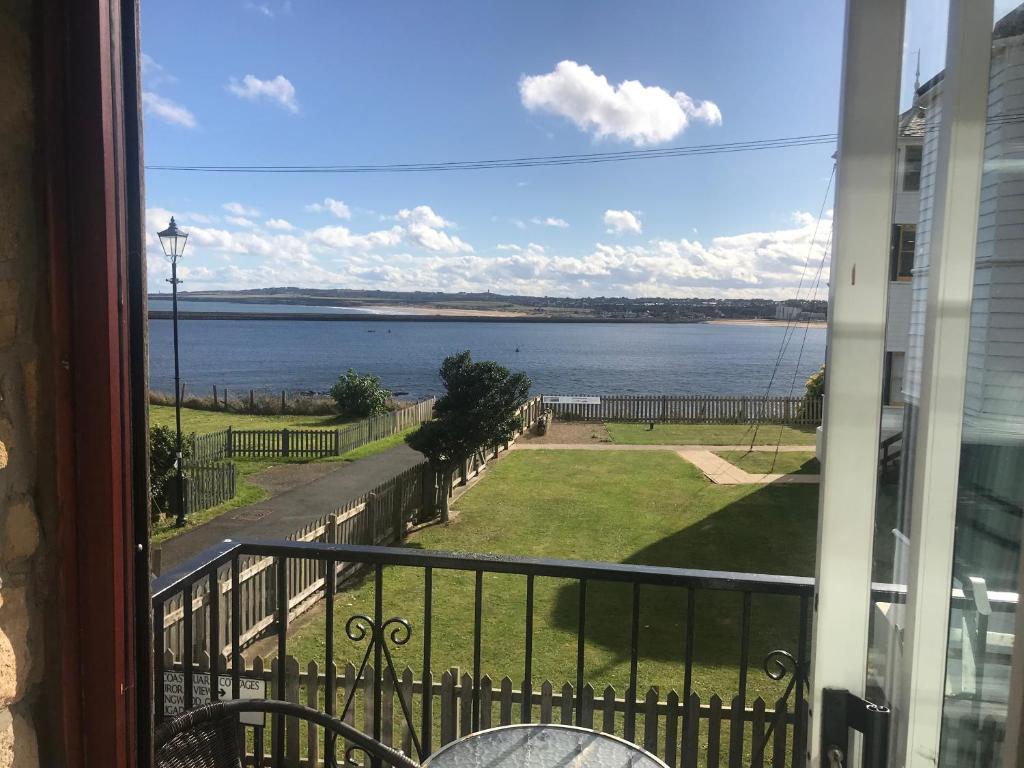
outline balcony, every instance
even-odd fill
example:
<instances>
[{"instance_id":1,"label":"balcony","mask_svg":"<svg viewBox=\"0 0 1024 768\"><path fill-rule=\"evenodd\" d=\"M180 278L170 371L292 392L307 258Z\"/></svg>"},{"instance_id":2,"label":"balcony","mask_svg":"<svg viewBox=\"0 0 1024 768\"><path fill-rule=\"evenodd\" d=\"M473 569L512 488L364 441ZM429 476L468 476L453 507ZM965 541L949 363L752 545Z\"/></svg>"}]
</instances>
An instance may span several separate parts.
<instances>
[{"instance_id":1,"label":"balcony","mask_svg":"<svg viewBox=\"0 0 1024 768\"><path fill-rule=\"evenodd\" d=\"M460 736L494 726L522 722L561 722L615 733L662 757L669 765L803 765L806 752L806 686L813 579L619 564L451 554L413 549L303 542L227 542L158 579L152 587L157 667L154 691L158 720L217 698L268 696L312 705L421 760ZM249 724L248 765L319 765L330 747L322 735L273 718L267 733L261 717ZM396 605L387 598L387 572L412 571L422 586L422 600L414 605ZM293 626L321 621L324 643L315 658L292 656ZM517 638L495 638L485 617L497 610L516 613ZM472 600L462 607L449 605L451 579L470 579ZM353 584L372 595L369 611L351 607ZM441 634L458 634L467 654L454 653ZM486 646L499 640L517 652L497 657ZM552 668L572 671L565 679L543 679ZM721 643L704 643L712 624ZM208 670L215 665L221 675L212 687ZM191 610L182 611L184 595L191 596ZM253 657L262 647L270 658ZM462 621L452 630L452 613Z\"/></svg>"}]
</instances>

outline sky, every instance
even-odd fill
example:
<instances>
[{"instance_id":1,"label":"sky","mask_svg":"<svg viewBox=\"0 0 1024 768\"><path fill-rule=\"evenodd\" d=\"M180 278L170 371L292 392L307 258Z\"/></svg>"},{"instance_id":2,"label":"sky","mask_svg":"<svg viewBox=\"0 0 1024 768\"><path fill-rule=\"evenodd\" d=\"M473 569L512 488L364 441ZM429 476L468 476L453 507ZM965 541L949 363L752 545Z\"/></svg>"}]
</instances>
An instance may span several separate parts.
<instances>
[{"instance_id":1,"label":"sky","mask_svg":"<svg viewBox=\"0 0 1024 768\"><path fill-rule=\"evenodd\" d=\"M739 1L720 3L581 0L447 3L247 0L207 2L147 0L141 4L146 165L320 165L434 162L651 149L832 133L837 127L843 3L817 0ZM168 269L155 236L172 214L191 234L180 272L185 290L284 286L403 290L483 291L558 296L698 296L795 298L804 271L803 299L830 240L832 145L602 164L411 174L220 174L146 170L147 232L150 290L164 291Z\"/></svg>"}]
</instances>

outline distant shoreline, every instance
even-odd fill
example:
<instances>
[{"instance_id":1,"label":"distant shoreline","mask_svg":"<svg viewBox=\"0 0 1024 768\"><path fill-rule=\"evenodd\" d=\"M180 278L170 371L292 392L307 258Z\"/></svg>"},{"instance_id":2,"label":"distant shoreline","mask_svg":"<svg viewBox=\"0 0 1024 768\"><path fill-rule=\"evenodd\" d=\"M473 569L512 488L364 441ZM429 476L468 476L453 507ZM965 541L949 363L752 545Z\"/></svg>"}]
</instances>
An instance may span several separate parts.
<instances>
[{"instance_id":1,"label":"distant shoreline","mask_svg":"<svg viewBox=\"0 0 1024 768\"><path fill-rule=\"evenodd\" d=\"M721 325L760 326L767 327L784 325L790 321L794 325L804 326L823 329L827 327L827 321L805 321L795 320L791 321L771 319L715 319L704 321L707 323Z\"/></svg>"},{"instance_id":2,"label":"distant shoreline","mask_svg":"<svg viewBox=\"0 0 1024 768\"><path fill-rule=\"evenodd\" d=\"M467 322L516 323L635 324L698 324L705 320L663 320L647 318L616 318L537 316L517 314L498 315L430 314L326 313L219 312L179 311L179 320L269 320L350 322L354 321L377 322ZM149 310L149 320L172 320L172 312L165 310Z\"/></svg>"},{"instance_id":3,"label":"distant shoreline","mask_svg":"<svg viewBox=\"0 0 1024 768\"><path fill-rule=\"evenodd\" d=\"M539 316L511 313L502 314L466 313L456 310L441 310L435 313L410 313L396 314L374 313L332 313L248 312L198 311L179 311L179 320L202 320L321 321L344 322L362 321L367 322L465 322L520 323L604 324L699 324L762 327L784 327L788 321L769 319L703 319L669 320L650 318L612 318L573 316ZM172 320L172 312L165 310L149 310L149 320ZM823 321L793 321L795 325L824 329L828 324Z\"/></svg>"}]
</instances>

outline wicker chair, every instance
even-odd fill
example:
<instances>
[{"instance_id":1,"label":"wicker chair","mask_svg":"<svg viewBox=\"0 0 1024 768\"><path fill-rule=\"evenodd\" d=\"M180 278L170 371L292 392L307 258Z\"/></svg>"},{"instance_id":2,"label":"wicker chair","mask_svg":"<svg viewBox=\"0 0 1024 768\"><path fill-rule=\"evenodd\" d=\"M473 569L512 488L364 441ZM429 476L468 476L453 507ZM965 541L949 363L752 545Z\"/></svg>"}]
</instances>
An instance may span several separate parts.
<instances>
[{"instance_id":1,"label":"wicker chair","mask_svg":"<svg viewBox=\"0 0 1024 768\"><path fill-rule=\"evenodd\" d=\"M327 733L343 739L379 763L396 768L420 768L417 764L401 753L376 741L349 725L318 711L298 704L266 699L251 699L219 702L194 709L159 727L156 732L156 768L242 768L240 747L244 742L240 732L239 717L241 713L259 712L301 719L325 729ZM329 754L327 765L333 765L333 754ZM346 754L345 764L354 764Z\"/></svg>"}]
</instances>

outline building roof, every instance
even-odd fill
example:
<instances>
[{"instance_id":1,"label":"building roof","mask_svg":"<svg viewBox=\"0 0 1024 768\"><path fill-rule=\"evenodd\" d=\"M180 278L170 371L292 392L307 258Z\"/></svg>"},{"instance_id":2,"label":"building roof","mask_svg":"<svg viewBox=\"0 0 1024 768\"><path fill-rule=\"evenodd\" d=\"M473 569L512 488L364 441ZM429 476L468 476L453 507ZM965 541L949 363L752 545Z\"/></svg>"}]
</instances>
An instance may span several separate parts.
<instances>
[{"instance_id":1,"label":"building roof","mask_svg":"<svg viewBox=\"0 0 1024 768\"><path fill-rule=\"evenodd\" d=\"M995 40L1017 36L1024 34L1024 5L1023 3L1003 17L995 24L993 31L993 39Z\"/></svg>"},{"instance_id":2,"label":"building roof","mask_svg":"<svg viewBox=\"0 0 1024 768\"><path fill-rule=\"evenodd\" d=\"M926 110L924 106L920 104L918 98L915 97L914 104L906 111L900 115L898 123L898 135L902 138L923 138L925 133L925 118Z\"/></svg>"}]
</instances>

